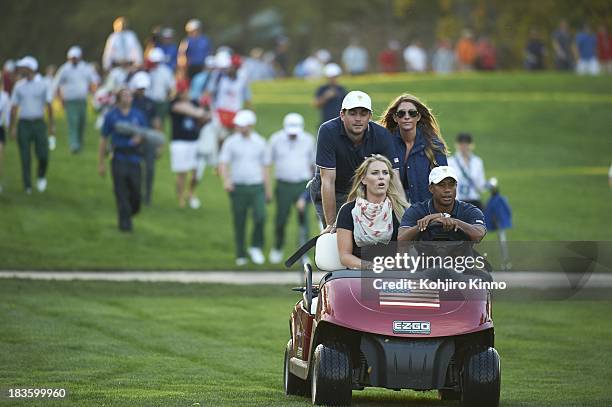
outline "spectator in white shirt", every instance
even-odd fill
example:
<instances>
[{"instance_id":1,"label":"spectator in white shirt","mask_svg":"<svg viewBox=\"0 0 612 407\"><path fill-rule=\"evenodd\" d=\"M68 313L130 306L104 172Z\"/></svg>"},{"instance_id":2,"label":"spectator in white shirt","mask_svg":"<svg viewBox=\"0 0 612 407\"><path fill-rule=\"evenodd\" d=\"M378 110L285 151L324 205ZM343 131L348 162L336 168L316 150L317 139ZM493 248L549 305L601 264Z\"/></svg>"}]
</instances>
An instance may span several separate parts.
<instances>
[{"instance_id":1,"label":"spectator in white shirt","mask_svg":"<svg viewBox=\"0 0 612 407\"><path fill-rule=\"evenodd\" d=\"M406 66L406 70L410 72L425 72L427 69L427 55L425 51L422 46L422 44L419 40L415 40L405 49L403 55Z\"/></svg>"},{"instance_id":2,"label":"spectator in white shirt","mask_svg":"<svg viewBox=\"0 0 612 407\"><path fill-rule=\"evenodd\" d=\"M230 195L233 216L236 251L236 265L243 266L247 264L247 251L253 263L260 265L266 261L263 254L264 240L264 228L266 213L265 204L271 200L271 192L269 176L269 153L266 142L263 138L253 130L256 120L255 114L249 110L240 110L234 118L235 132L227 138L222 147L219 158L219 173L223 182L224 188ZM246 251L245 236L248 210L252 210L253 218L253 229L251 245Z\"/></svg>"},{"instance_id":3,"label":"spectator in white shirt","mask_svg":"<svg viewBox=\"0 0 612 407\"><path fill-rule=\"evenodd\" d=\"M97 84L98 79L97 75L90 65L82 61L82 49L76 45L68 49L67 56L68 61L61 66L53 79L52 90L53 95L57 94L62 101L66 114L70 147L71 153L78 153L82 149L85 129L87 108L87 98L90 91L94 91Z\"/></svg>"},{"instance_id":4,"label":"spectator in white shirt","mask_svg":"<svg viewBox=\"0 0 612 407\"><path fill-rule=\"evenodd\" d=\"M473 153L474 144L471 134L467 133L459 133L456 140L457 144L457 152L448 159L448 164L455 169L458 178L456 199L473 204L482 210L481 193L485 190L486 181L483 163L482 159Z\"/></svg>"},{"instance_id":5,"label":"spectator in white shirt","mask_svg":"<svg viewBox=\"0 0 612 407\"><path fill-rule=\"evenodd\" d=\"M357 75L362 74L367 72L368 68L368 51L363 47L359 45L359 41L354 39L348 47L343 50L342 57L342 62L347 72L352 75Z\"/></svg>"},{"instance_id":6,"label":"spectator in white shirt","mask_svg":"<svg viewBox=\"0 0 612 407\"><path fill-rule=\"evenodd\" d=\"M165 54L161 48L153 48L148 55L148 59L152 66L149 71L150 82L150 86L147 91L147 96L154 101L156 111L156 115L163 123L169 111L169 103L176 91L176 84L173 72L169 66L164 63L165 59Z\"/></svg>"},{"instance_id":7,"label":"spectator in white shirt","mask_svg":"<svg viewBox=\"0 0 612 407\"><path fill-rule=\"evenodd\" d=\"M135 33L128 29L128 22L126 17L118 17L113 23L113 28L114 32L109 35L104 50L102 60L102 66L105 71L108 71L116 64L128 61L137 66L143 65L143 52L142 47Z\"/></svg>"},{"instance_id":8,"label":"spectator in white shirt","mask_svg":"<svg viewBox=\"0 0 612 407\"><path fill-rule=\"evenodd\" d=\"M299 113L290 113L285 116L283 123L283 129L276 132L270 137L269 145L271 162L275 167L276 188L275 193L276 208L275 227L275 239L274 246L269 255L269 259L272 264L277 264L282 261L285 238L285 229L291 210L306 189L306 184L312 177L314 173L315 153L315 143L313 135L304 131L304 119ZM308 219L305 211L299 211L298 217L301 228L306 228L307 235Z\"/></svg>"}]
</instances>

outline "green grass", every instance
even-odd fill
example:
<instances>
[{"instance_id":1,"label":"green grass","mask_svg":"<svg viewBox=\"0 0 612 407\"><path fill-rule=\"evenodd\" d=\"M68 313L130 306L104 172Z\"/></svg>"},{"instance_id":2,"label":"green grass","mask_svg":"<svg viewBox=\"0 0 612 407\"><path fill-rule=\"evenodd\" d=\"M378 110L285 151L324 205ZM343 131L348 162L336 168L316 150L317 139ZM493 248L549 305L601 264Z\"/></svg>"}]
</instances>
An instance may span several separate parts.
<instances>
[{"instance_id":1,"label":"green grass","mask_svg":"<svg viewBox=\"0 0 612 407\"><path fill-rule=\"evenodd\" d=\"M282 387L282 357L288 334L289 311L299 296L282 286L243 287L219 285L138 283L58 282L3 280L0 286L0 390L16 387L40 387L65 388L69 394L67 400L12 403L0 397L0 405L197 405L273 405L306 406L310 401L297 397L285 397ZM502 362L502 406L606 406L612 403L609 387L610 367L612 360L610 299L602 300L547 301L524 298L519 302L503 298L495 303L496 343ZM391 391L380 389L353 392L355 405L443 406L434 392Z\"/></svg>"},{"instance_id":2,"label":"green grass","mask_svg":"<svg viewBox=\"0 0 612 407\"><path fill-rule=\"evenodd\" d=\"M607 172L610 161L612 82L609 76L590 78L561 74L494 73L490 74L459 74L447 77L409 75L369 76L342 80L348 88L364 90L372 94L375 111L378 115L393 97L406 91L421 97L436 112L444 135L452 149L454 136L458 131L471 131L475 137L477 152L484 159L487 176L498 176L503 194L509 198L514 212L514 227L508 235L512 240L612 240L612 219L607 215L612 192L607 184ZM48 193L25 196L22 192L17 148L13 141L7 144L4 181L5 191L0 196L0 269L235 269L229 201L217 177L209 171L198 191L204 205L200 211L178 209L167 153L158 161L153 208L145 208L135 220L135 233L127 237L116 231L116 214L110 178L101 179L96 172L96 149L98 136L91 126L87 132L86 149L82 155L72 156L68 153L65 122L58 108L58 148L51 157ZM308 130L315 132L319 117L312 105L312 96L319 83L292 80L253 84L254 103L258 116L257 130L266 137L280 127L284 114L294 110L305 115ZM266 233L268 249L272 240L274 205L269 205ZM296 245L295 222L293 217L289 223L287 255Z\"/></svg>"}]
</instances>

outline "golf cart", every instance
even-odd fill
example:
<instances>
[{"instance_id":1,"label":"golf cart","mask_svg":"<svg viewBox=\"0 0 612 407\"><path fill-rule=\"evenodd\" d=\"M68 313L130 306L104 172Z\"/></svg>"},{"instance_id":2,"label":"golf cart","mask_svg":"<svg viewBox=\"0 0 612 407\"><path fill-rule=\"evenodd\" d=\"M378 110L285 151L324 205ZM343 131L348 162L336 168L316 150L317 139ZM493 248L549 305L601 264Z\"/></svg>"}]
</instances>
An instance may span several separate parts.
<instances>
[{"instance_id":1,"label":"golf cart","mask_svg":"<svg viewBox=\"0 0 612 407\"><path fill-rule=\"evenodd\" d=\"M494 332L490 291L485 289L445 290L396 289L410 279L435 281L449 279L466 282L472 279L485 280L488 274L459 273L446 269L427 269L408 275L404 270L387 271L382 278L376 274L344 269L339 261L335 237L323 234L316 243L315 263L320 270L327 272L315 286L312 280L312 267L308 264L304 265L305 286L292 289L302 293L302 299L295 304L289 320L289 339L286 346L284 362L284 387L287 395L311 395L313 405L347 405L351 403L352 390L362 390L366 387L380 387L394 390L411 389L420 391L438 390L441 400L460 400L462 406L497 406L499 402L501 373L499 356L494 347ZM385 289L379 280L401 285L386 285L394 289Z\"/></svg>"}]
</instances>

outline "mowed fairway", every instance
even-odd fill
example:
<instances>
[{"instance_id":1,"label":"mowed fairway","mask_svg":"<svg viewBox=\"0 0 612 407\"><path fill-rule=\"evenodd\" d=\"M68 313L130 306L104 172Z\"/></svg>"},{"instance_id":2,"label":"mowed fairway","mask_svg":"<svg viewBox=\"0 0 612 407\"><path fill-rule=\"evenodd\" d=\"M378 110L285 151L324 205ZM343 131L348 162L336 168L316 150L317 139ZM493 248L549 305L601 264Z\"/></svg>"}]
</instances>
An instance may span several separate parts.
<instances>
[{"instance_id":1,"label":"mowed fairway","mask_svg":"<svg viewBox=\"0 0 612 407\"><path fill-rule=\"evenodd\" d=\"M309 405L309 400L297 397L285 397L282 387L282 362L284 346L288 338L288 317L291 306L299 297L287 287L118 283L52 282L3 280L0 285L0 388L65 388L69 394L63 402L39 401L38 405L171 405L194 406L239 405ZM610 301L504 301L495 303L496 343L502 362L502 406L609 406L612 400L609 389L610 367L612 360ZM353 393L356 405L442 406L433 392L369 390ZM35 405L32 401L17 403L0 397L1 405Z\"/></svg>"},{"instance_id":2,"label":"mowed fairway","mask_svg":"<svg viewBox=\"0 0 612 407\"><path fill-rule=\"evenodd\" d=\"M457 131L473 132L478 154L484 159L487 176L499 177L502 193L508 197L514 211L514 227L508 235L512 240L612 240L612 219L608 216L611 192L607 184L607 172L612 156L611 140L612 82L609 76L590 78L559 74L494 73L457 75L446 77L402 75L343 78L343 84L351 89L362 89L372 94L376 116L380 114L391 99L403 92L414 93L435 111L451 150ZM135 234L126 236L117 233L115 205L109 175L104 180L97 175L97 132L89 124L84 154L73 156L68 153L65 119L58 105L58 148L52 155L49 171L49 186L46 194L23 194L16 143L11 141L7 144L3 193L0 198L0 269L235 269L229 201L217 177L209 170L198 191L204 207L197 211L177 209L167 150L158 162L153 206L144 209L135 221ZM280 128L283 116L291 110L306 116L307 129L316 134L319 117L311 102L318 82L284 80L253 85L254 105L258 115L257 130L266 137ZM272 242L274 205L268 205L266 254ZM288 250L296 247L296 229L293 216L288 231ZM312 232L316 226L312 215Z\"/></svg>"}]
</instances>

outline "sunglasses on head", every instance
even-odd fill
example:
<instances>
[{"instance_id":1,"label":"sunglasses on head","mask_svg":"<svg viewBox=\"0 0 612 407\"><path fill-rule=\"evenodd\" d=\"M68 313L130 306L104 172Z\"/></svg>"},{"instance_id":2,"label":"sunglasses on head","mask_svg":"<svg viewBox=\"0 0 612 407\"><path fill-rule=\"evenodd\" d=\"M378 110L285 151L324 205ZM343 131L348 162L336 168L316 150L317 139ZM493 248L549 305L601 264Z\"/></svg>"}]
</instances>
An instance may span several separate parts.
<instances>
[{"instance_id":1,"label":"sunglasses on head","mask_svg":"<svg viewBox=\"0 0 612 407\"><path fill-rule=\"evenodd\" d=\"M418 110L414 109L411 109L407 111L403 110L400 110L396 111L394 115L398 118L403 118L407 114L412 118L416 118L419 114Z\"/></svg>"}]
</instances>

